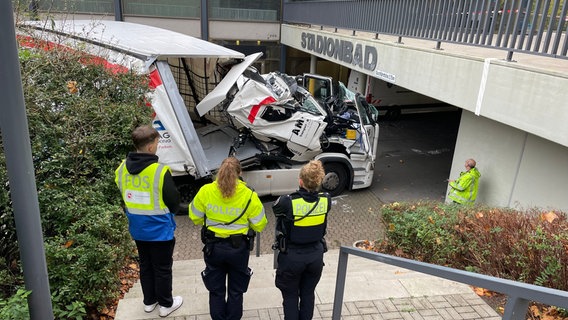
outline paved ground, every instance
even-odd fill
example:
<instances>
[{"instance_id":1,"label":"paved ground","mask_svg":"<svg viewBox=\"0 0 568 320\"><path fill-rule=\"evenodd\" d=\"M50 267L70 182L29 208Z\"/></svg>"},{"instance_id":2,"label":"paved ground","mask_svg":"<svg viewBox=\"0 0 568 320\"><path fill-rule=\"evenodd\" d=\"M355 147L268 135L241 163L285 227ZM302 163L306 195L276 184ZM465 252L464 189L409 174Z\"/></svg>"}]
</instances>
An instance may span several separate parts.
<instances>
[{"instance_id":1,"label":"paved ground","mask_svg":"<svg viewBox=\"0 0 568 320\"><path fill-rule=\"evenodd\" d=\"M396 201L425 199L443 201L446 190L445 180L450 171L459 113L437 114L407 116L397 121L383 123L381 127L380 150L373 186L365 190L347 192L341 196L334 198L329 218L327 239L330 250L325 256L324 274L316 290L316 308L314 319L330 319L332 313L339 246L350 246L357 240L365 239L374 240L382 237L379 209L385 203ZM366 319L500 319L497 314L465 285L357 257L350 257L341 317L345 320ZM177 216L176 247L174 254L174 294L185 297L184 305L167 319L208 319L208 295L199 277L200 271L204 268L198 227L193 225L187 216ZM274 198L263 198L269 224L259 238L259 243L249 261L255 272L245 299L243 319L283 319L280 293L274 286L273 256L271 246L274 235L274 221L270 207ZM149 319L159 318L157 312L147 314L142 311L141 288L136 284L120 302L117 311L116 320Z\"/></svg>"},{"instance_id":2,"label":"paved ground","mask_svg":"<svg viewBox=\"0 0 568 320\"><path fill-rule=\"evenodd\" d=\"M379 214L379 209L382 204L370 190L362 190L347 193L332 199L332 210L330 214L326 238L330 249L337 249L343 245L352 245L354 241L364 239L379 239L382 235ZM176 231L176 245L174 253L174 260L202 259L202 245L200 239L200 227L195 226L187 216L175 216L178 227ZM266 228L257 239L260 243L253 253L272 254L271 248L274 237L274 220L270 206L275 198L269 198L263 197L263 201L269 223Z\"/></svg>"},{"instance_id":3,"label":"paved ground","mask_svg":"<svg viewBox=\"0 0 568 320\"><path fill-rule=\"evenodd\" d=\"M494 311L466 285L460 284L392 266L352 256L349 260L341 316L342 320L419 319L500 319L499 315ZM273 256L268 254L250 258L250 265L255 271L244 300L243 320L284 320L280 292L274 287L274 271L272 267ZM201 281L199 273L205 266L201 259L174 261L174 294L184 296L184 304L167 319L174 320L187 320L210 319L208 312L208 294ZM316 306L313 320L331 319L332 315L339 250L332 250L325 255L324 261L326 265L321 280L316 289ZM142 305L142 296L140 287L137 283L119 304L115 320L150 319L160 319L157 310L151 313L144 313Z\"/></svg>"}]
</instances>

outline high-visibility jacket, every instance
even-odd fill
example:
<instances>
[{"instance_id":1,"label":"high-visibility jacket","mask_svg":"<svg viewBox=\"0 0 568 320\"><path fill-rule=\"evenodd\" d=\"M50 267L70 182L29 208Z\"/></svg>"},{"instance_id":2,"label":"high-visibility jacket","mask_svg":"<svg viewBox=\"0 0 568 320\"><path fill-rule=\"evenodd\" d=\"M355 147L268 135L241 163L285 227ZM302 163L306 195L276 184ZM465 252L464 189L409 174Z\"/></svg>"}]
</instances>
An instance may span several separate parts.
<instances>
[{"instance_id":1,"label":"high-visibility jacket","mask_svg":"<svg viewBox=\"0 0 568 320\"><path fill-rule=\"evenodd\" d=\"M126 207L126 213L129 220L129 231L134 240L149 241L167 241L173 239L176 225L173 215L163 200L163 193L162 189L166 172L170 170L168 166L157 163L150 164L138 174L130 174L125 164L124 160L115 172L115 181L120 191Z\"/></svg>"},{"instance_id":2,"label":"high-visibility jacket","mask_svg":"<svg viewBox=\"0 0 568 320\"><path fill-rule=\"evenodd\" d=\"M466 172L461 172L459 178L449 183L450 189L448 196L452 201L462 204L467 205L473 205L475 201L477 196L479 183L480 173L476 168L472 168Z\"/></svg>"},{"instance_id":3,"label":"high-visibility jacket","mask_svg":"<svg viewBox=\"0 0 568 320\"><path fill-rule=\"evenodd\" d=\"M247 187L245 182L239 180L236 187L235 194L229 198L223 198L222 194L218 186L217 181L202 186L194 198L189 207L189 216L196 225L201 225L205 224L209 230L214 232L216 237L222 238L226 238L231 235L240 234L246 235L250 226L255 232L260 232L265 228L267 221L264 208L256 192ZM228 223L239 217L246 207L246 211L242 216L231 224Z\"/></svg>"},{"instance_id":4,"label":"high-visibility jacket","mask_svg":"<svg viewBox=\"0 0 568 320\"><path fill-rule=\"evenodd\" d=\"M288 237L292 244L305 244L319 241L324 237L326 230L327 214L329 210L329 206L328 197L323 193L318 195L318 200L314 203L310 203L306 201L302 197L298 198L291 198L294 218L291 224Z\"/></svg>"},{"instance_id":5,"label":"high-visibility jacket","mask_svg":"<svg viewBox=\"0 0 568 320\"><path fill-rule=\"evenodd\" d=\"M316 243L322 240L325 235L327 223L327 214L330 209L330 196L326 193L311 193L301 188L299 191L287 196L283 196L278 199L273 206L273 211L278 219L277 226L277 231L281 231L287 239L291 245L300 245Z\"/></svg>"}]
</instances>

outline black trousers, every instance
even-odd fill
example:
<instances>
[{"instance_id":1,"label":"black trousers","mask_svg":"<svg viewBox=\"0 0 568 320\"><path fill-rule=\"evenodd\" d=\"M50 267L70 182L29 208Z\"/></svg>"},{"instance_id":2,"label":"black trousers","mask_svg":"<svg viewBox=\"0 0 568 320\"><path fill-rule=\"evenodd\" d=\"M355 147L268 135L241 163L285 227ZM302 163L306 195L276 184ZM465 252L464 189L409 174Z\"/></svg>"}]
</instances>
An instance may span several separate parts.
<instances>
[{"instance_id":1,"label":"black trousers","mask_svg":"<svg viewBox=\"0 0 568 320\"><path fill-rule=\"evenodd\" d=\"M204 259L206 267L202 274L203 281L209 292L209 299L210 315L213 320L236 320L242 318L243 310L243 293L247 291L252 272L248 267L249 257L250 253L247 245L244 240L239 248L233 248L229 240L205 245L210 246L208 250L204 250Z\"/></svg>"},{"instance_id":2,"label":"black trousers","mask_svg":"<svg viewBox=\"0 0 568 320\"><path fill-rule=\"evenodd\" d=\"M278 267L276 271L275 286L280 289L283 299L283 307L285 320L309 320L313 318L313 314L315 298L315 289L321 277L324 263L323 258L324 251L321 242L317 245L306 248L288 248L287 253L278 255Z\"/></svg>"},{"instance_id":3,"label":"black trousers","mask_svg":"<svg viewBox=\"0 0 568 320\"><path fill-rule=\"evenodd\" d=\"M140 262L140 279L144 300L144 304L149 305L158 302L160 306L169 307L173 304L172 291L172 276L173 254L175 243L175 239L167 241L135 241L138 251Z\"/></svg>"}]
</instances>

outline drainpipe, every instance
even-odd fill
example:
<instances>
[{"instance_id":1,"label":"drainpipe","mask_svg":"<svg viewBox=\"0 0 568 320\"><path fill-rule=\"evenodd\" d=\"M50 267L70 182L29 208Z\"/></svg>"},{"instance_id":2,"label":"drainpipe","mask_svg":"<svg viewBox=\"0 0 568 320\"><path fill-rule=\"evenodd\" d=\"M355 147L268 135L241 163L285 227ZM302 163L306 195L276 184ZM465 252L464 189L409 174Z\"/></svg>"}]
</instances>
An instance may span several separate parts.
<instances>
[{"instance_id":1,"label":"drainpipe","mask_svg":"<svg viewBox=\"0 0 568 320\"><path fill-rule=\"evenodd\" d=\"M310 73L315 74L317 69L317 57L313 55L311 55L310 58Z\"/></svg>"},{"instance_id":2,"label":"drainpipe","mask_svg":"<svg viewBox=\"0 0 568 320\"><path fill-rule=\"evenodd\" d=\"M207 0L201 0L201 20L200 18L201 24L201 39L204 40L208 41L209 39L209 30L208 25L209 21L208 16L208 7Z\"/></svg>"},{"instance_id":3,"label":"drainpipe","mask_svg":"<svg viewBox=\"0 0 568 320\"><path fill-rule=\"evenodd\" d=\"M123 21L122 2L122 0L114 0L115 22L116 21Z\"/></svg>"},{"instance_id":4,"label":"drainpipe","mask_svg":"<svg viewBox=\"0 0 568 320\"><path fill-rule=\"evenodd\" d=\"M280 72L285 73L286 73L286 60L287 50L286 45L280 42L280 56L281 54L280 63Z\"/></svg>"}]
</instances>

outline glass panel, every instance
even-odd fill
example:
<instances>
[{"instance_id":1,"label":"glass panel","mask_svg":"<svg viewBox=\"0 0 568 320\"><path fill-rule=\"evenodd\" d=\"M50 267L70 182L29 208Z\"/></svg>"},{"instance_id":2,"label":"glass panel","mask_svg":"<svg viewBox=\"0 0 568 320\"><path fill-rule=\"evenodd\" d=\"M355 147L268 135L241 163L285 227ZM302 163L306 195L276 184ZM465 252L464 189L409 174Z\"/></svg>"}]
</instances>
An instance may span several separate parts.
<instances>
[{"instance_id":1,"label":"glass panel","mask_svg":"<svg viewBox=\"0 0 568 320\"><path fill-rule=\"evenodd\" d=\"M38 7L40 11L44 11L76 13L97 13L114 14L114 5L113 0L77 0L73 1L65 0L38 0Z\"/></svg>"},{"instance_id":2,"label":"glass panel","mask_svg":"<svg viewBox=\"0 0 568 320\"><path fill-rule=\"evenodd\" d=\"M175 17L196 18L200 18L200 0L163 0L158 3L154 0L123 0L124 12L125 15L157 16L164 17Z\"/></svg>"},{"instance_id":3,"label":"glass panel","mask_svg":"<svg viewBox=\"0 0 568 320\"><path fill-rule=\"evenodd\" d=\"M254 21L279 21L280 17L280 0L211 0L209 3L209 15L210 19L229 20Z\"/></svg>"}]
</instances>

